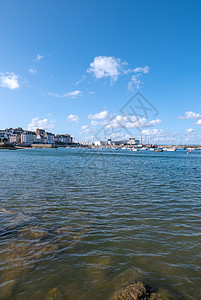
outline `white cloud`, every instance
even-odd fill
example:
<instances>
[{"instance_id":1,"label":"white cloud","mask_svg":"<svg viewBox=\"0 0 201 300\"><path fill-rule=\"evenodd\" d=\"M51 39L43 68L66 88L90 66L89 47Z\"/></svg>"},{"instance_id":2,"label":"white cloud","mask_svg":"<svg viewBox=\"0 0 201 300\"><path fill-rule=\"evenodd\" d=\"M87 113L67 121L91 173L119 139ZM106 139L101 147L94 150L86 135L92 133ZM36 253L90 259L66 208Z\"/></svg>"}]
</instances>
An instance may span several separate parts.
<instances>
[{"instance_id":1,"label":"white cloud","mask_svg":"<svg viewBox=\"0 0 201 300\"><path fill-rule=\"evenodd\" d=\"M162 120L158 119L152 120L150 121L145 118L139 118L135 116L127 116L117 115L117 116L109 121L105 126L106 129L121 128L121 127L130 128L139 128L152 127L157 125L162 122L160 121Z\"/></svg>"},{"instance_id":2,"label":"white cloud","mask_svg":"<svg viewBox=\"0 0 201 300\"><path fill-rule=\"evenodd\" d=\"M87 134L91 132L90 128L88 127L90 126L85 125L81 127L83 133Z\"/></svg>"},{"instance_id":3,"label":"white cloud","mask_svg":"<svg viewBox=\"0 0 201 300\"><path fill-rule=\"evenodd\" d=\"M77 115L70 114L67 118L69 121L75 122L79 122L80 119L79 118Z\"/></svg>"},{"instance_id":4,"label":"white cloud","mask_svg":"<svg viewBox=\"0 0 201 300\"><path fill-rule=\"evenodd\" d=\"M99 79L100 78L109 77L113 80L116 81L121 71L121 66L122 64L120 59L118 58L107 56L97 56L99 57L95 57L93 62L91 63L90 64L90 68L86 72L93 73L95 77Z\"/></svg>"},{"instance_id":5,"label":"white cloud","mask_svg":"<svg viewBox=\"0 0 201 300\"><path fill-rule=\"evenodd\" d=\"M67 98L69 97L74 98L82 94L82 92L78 90L74 90L76 91L67 92L69 93L59 94L49 92L48 95L51 96L55 97L56 98Z\"/></svg>"},{"instance_id":6,"label":"white cloud","mask_svg":"<svg viewBox=\"0 0 201 300\"><path fill-rule=\"evenodd\" d=\"M137 88L135 89L139 89L142 84L141 75L139 74L135 74L137 75L133 75L131 78L131 79L128 84L128 89L131 90L133 86L133 85Z\"/></svg>"},{"instance_id":7,"label":"white cloud","mask_svg":"<svg viewBox=\"0 0 201 300\"><path fill-rule=\"evenodd\" d=\"M133 70L133 72L136 74L132 75L131 79L128 84L128 89L131 90L134 85L136 89L139 89L142 85L143 84L142 79L142 75L145 74L149 73L149 67L147 66L143 67L138 67Z\"/></svg>"},{"instance_id":8,"label":"white cloud","mask_svg":"<svg viewBox=\"0 0 201 300\"><path fill-rule=\"evenodd\" d=\"M146 130L142 130L142 135L149 136L156 136L157 134L157 136L162 134L163 132L163 130L161 129L144 129Z\"/></svg>"},{"instance_id":9,"label":"white cloud","mask_svg":"<svg viewBox=\"0 0 201 300\"><path fill-rule=\"evenodd\" d=\"M149 73L149 67L147 66L143 67L138 67L133 70L135 73L141 73L145 74Z\"/></svg>"},{"instance_id":10,"label":"white cloud","mask_svg":"<svg viewBox=\"0 0 201 300\"><path fill-rule=\"evenodd\" d=\"M194 132L194 129L193 128L190 128L185 130L187 132L185 133L190 133Z\"/></svg>"},{"instance_id":11,"label":"white cloud","mask_svg":"<svg viewBox=\"0 0 201 300\"><path fill-rule=\"evenodd\" d=\"M201 125L201 119L200 119L194 124L197 125Z\"/></svg>"},{"instance_id":12,"label":"white cloud","mask_svg":"<svg viewBox=\"0 0 201 300\"><path fill-rule=\"evenodd\" d=\"M120 74L125 75L127 75L131 73L134 73L131 78L128 84L128 89L131 89L133 86L138 89L140 88L143 82L142 81L142 76L145 74L149 73L149 69L150 70L148 66L142 67L137 67L134 69L128 68L128 63L126 62L122 62L120 58L116 58L111 56L96 56L91 64L90 62L90 68L86 71L89 73L93 73L96 78L103 78L108 77L115 81L117 80Z\"/></svg>"},{"instance_id":13,"label":"white cloud","mask_svg":"<svg viewBox=\"0 0 201 300\"><path fill-rule=\"evenodd\" d=\"M5 73L0 73L0 86L3 87L11 89L11 90L16 89L20 87L20 85L18 81L18 77L15 73L11 72L7 72Z\"/></svg>"},{"instance_id":14,"label":"white cloud","mask_svg":"<svg viewBox=\"0 0 201 300\"><path fill-rule=\"evenodd\" d=\"M91 123L92 126L97 126L101 124L98 122L98 121L92 120Z\"/></svg>"},{"instance_id":15,"label":"white cloud","mask_svg":"<svg viewBox=\"0 0 201 300\"><path fill-rule=\"evenodd\" d=\"M37 54L36 58L34 60L35 62L39 61L45 57L39 54Z\"/></svg>"},{"instance_id":16,"label":"white cloud","mask_svg":"<svg viewBox=\"0 0 201 300\"><path fill-rule=\"evenodd\" d=\"M32 131L36 131L37 128L43 129L48 131L54 128L55 128L55 126L54 121L46 119L41 120L40 121L38 117L34 117L36 118L33 118L30 124L28 124L28 130Z\"/></svg>"},{"instance_id":17,"label":"white cloud","mask_svg":"<svg viewBox=\"0 0 201 300\"><path fill-rule=\"evenodd\" d=\"M161 129L145 129L140 133L142 133L142 137L143 143L168 144L172 144L177 143L177 139L178 137L174 134L176 133L170 132L166 132Z\"/></svg>"},{"instance_id":18,"label":"white cloud","mask_svg":"<svg viewBox=\"0 0 201 300\"><path fill-rule=\"evenodd\" d=\"M190 111L186 111L184 115L185 116L181 116L177 118L180 119L192 119L197 120L201 119L201 115L198 113L197 113Z\"/></svg>"},{"instance_id":19,"label":"white cloud","mask_svg":"<svg viewBox=\"0 0 201 300\"><path fill-rule=\"evenodd\" d=\"M29 73L33 75L37 74L37 70L34 68L30 67L28 70Z\"/></svg>"},{"instance_id":20,"label":"white cloud","mask_svg":"<svg viewBox=\"0 0 201 300\"><path fill-rule=\"evenodd\" d=\"M93 115L93 114L88 115L88 119L95 120L102 120L107 118L108 116L108 112L109 111L105 110L99 113L97 113Z\"/></svg>"}]
</instances>

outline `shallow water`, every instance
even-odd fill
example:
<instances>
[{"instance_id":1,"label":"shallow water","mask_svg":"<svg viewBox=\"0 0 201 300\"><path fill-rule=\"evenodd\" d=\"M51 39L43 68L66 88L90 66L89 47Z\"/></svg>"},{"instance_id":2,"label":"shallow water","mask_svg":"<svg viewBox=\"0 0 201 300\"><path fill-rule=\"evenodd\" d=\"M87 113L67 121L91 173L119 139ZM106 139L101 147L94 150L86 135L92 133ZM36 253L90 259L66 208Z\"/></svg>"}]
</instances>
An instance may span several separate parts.
<instances>
[{"instance_id":1,"label":"shallow water","mask_svg":"<svg viewBox=\"0 0 201 300\"><path fill-rule=\"evenodd\" d=\"M54 299L81 300L90 299L107 300L123 285L131 281L142 280L157 288L167 288L175 299L201 299L201 175L201 151L192 151L188 156L185 151L154 153L150 151L132 152L125 150L113 151L105 150L57 149L32 149L14 151L0 150L0 166L1 170L0 189L0 299L27 299L31 300Z\"/></svg>"}]
</instances>

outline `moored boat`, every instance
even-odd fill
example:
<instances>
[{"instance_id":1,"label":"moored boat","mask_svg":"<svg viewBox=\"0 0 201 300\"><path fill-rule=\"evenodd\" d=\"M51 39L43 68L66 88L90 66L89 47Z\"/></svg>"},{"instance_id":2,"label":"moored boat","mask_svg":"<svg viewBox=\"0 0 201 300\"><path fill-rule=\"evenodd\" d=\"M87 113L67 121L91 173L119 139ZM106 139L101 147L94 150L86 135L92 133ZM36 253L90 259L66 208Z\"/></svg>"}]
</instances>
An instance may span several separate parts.
<instances>
[{"instance_id":1,"label":"moored boat","mask_svg":"<svg viewBox=\"0 0 201 300\"><path fill-rule=\"evenodd\" d=\"M176 148L167 148L167 150L165 150L171 152L176 151Z\"/></svg>"}]
</instances>

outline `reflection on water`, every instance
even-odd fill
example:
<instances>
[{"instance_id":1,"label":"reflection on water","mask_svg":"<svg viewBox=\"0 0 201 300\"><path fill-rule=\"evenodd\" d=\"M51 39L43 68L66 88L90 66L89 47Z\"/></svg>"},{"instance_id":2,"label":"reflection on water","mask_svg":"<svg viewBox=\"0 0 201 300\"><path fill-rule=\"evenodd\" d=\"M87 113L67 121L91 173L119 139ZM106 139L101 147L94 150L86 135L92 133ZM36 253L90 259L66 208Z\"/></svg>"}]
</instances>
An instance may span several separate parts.
<instances>
[{"instance_id":1,"label":"reflection on water","mask_svg":"<svg viewBox=\"0 0 201 300\"><path fill-rule=\"evenodd\" d=\"M167 289L175 299L201 299L200 285L201 257L200 253L201 241L201 201L200 190L201 152L195 151L189 155L184 152L154 153L146 151L138 152L94 150L84 151L80 149L32 149L12 152L2 150L0 154L1 175L0 180L0 299L46 299L65 299L69 300L110 299L116 290L132 281L142 280L154 287Z\"/></svg>"}]
</instances>

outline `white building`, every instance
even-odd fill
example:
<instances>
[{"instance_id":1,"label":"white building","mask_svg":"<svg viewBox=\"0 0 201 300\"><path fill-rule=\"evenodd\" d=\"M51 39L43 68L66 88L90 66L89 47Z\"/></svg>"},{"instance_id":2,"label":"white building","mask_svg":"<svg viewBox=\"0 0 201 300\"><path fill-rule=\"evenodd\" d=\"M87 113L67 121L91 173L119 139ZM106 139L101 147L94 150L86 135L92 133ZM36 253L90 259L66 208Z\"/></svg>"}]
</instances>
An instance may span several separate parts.
<instances>
[{"instance_id":1,"label":"white building","mask_svg":"<svg viewBox=\"0 0 201 300\"><path fill-rule=\"evenodd\" d=\"M14 133L12 134L10 134L9 137L9 142L15 144L20 144L21 142L21 135L16 133L17 134Z\"/></svg>"},{"instance_id":2,"label":"white building","mask_svg":"<svg viewBox=\"0 0 201 300\"><path fill-rule=\"evenodd\" d=\"M35 132L28 131L24 131L21 135L21 143L24 144L32 144L37 142L37 137Z\"/></svg>"},{"instance_id":3,"label":"white building","mask_svg":"<svg viewBox=\"0 0 201 300\"><path fill-rule=\"evenodd\" d=\"M47 144L47 138L45 136L41 135L38 134L37 137L37 143L42 144Z\"/></svg>"},{"instance_id":4,"label":"white building","mask_svg":"<svg viewBox=\"0 0 201 300\"><path fill-rule=\"evenodd\" d=\"M140 141L135 139L136 138L129 138L128 144L131 145L136 145L140 144Z\"/></svg>"},{"instance_id":5,"label":"white building","mask_svg":"<svg viewBox=\"0 0 201 300\"><path fill-rule=\"evenodd\" d=\"M107 145L107 141L95 141L94 144L96 146L106 146Z\"/></svg>"}]
</instances>

